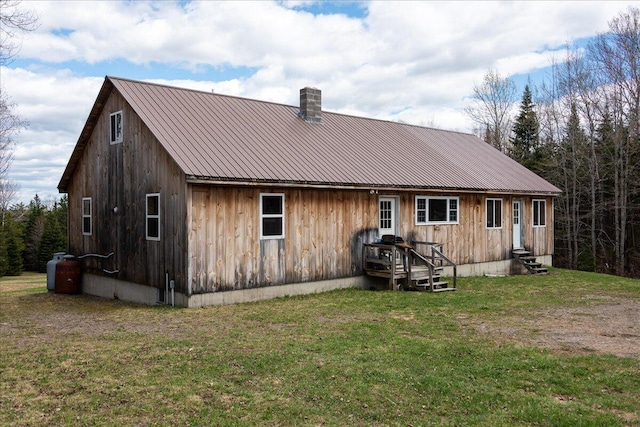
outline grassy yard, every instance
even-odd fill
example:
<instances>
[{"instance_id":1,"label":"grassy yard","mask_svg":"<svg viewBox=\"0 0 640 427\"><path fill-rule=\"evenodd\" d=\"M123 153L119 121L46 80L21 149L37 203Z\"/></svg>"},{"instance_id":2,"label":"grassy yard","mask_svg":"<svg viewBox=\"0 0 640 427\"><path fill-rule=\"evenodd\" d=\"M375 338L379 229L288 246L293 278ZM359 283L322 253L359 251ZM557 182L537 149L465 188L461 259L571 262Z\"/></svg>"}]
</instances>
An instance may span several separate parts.
<instances>
[{"instance_id":1,"label":"grassy yard","mask_svg":"<svg viewBox=\"0 0 640 427\"><path fill-rule=\"evenodd\" d=\"M173 426L316 426L635 426L640 425L640 358L618 356L573 345L538 345L545 329L536 323L566 327L554 313L572 312L576 321L600 322L593 309L616 302L632 308L640 303L640 281L564 270L555 270L545 277L461 278L458 291L438 294L406 292L347 290L240 305L194 309L140 306L82 296L47 293L44 275L26 274L18 278L0 278L0 425ZM619 337L632 348L640 342L633 332Z\"/></svg>"}]
</instances>

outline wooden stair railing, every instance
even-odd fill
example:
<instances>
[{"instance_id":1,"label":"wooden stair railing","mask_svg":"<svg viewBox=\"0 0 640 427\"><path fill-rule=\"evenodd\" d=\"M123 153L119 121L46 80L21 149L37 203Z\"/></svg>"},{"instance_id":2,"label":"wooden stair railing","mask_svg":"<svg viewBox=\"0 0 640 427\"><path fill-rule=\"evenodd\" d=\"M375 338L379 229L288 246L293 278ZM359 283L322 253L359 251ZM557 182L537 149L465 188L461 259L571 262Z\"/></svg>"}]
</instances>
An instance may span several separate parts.
<instances>
[{"instance_id":1,"label":"wooden stair railing","mask_svg":"<svg viewBox=\"0 0 640 427\"><path fill-rule=\"evenodd\" d=\"M362 259L364 272L371 276L389 279L389 289L394 290L408 289L427 290L434 292L456 290L456 265L436 247L429 245L430 251L426 254L417 250L415 246L407 245L402 243L394 244L370 243L363 245ZM449 282L441 280L443 268L443 260L453 266L453 286L449 285ZM442 244L435 243L438 247L442 249Z\"/></svg>"}]
</instances>

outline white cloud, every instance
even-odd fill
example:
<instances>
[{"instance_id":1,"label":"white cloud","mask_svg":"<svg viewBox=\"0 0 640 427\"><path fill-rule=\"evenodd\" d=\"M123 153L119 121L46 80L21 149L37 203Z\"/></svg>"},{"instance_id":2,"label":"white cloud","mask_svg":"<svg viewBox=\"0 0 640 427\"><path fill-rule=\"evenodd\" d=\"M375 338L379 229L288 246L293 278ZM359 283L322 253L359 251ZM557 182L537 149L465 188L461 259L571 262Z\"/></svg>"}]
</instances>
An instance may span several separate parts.
<instances>
[{"instance_id":1,"label":"white cloud","mask_svg":"<svg viewBox=\"0 0 640 427\"><path fill-rule=\"evenodd\" d=\"M196 2L88 1L84 2L48 1L24 3L41 15L39 30L25 35L22 45L20 66L1 68L2 85L19 106L18 111L32 126L20 135L12 174L22 187L21 200L29 201L35 193L53 192L106 74L130 78L126 71L112 68L123 63L143 66L134 69L146 79L171 85L290 104L298 103L298 89L308 85L322 89L325 110L465 131L471 126L463 111L474 83L481 80L488 68L498 69L502 75L526 74L548 66L559 45L605 31L609 20L633 2L406 2L377 1L361 4L367 9L362 18L347 17L340 9L333 15L327 3L321 3L323 14L314 15L304 10L314 2L304 1L282 2ZM179 79L167 75L166 69L175 69ZM234 67L242 67L243 74L233 75Z\"/></svg>"}]
</instances>

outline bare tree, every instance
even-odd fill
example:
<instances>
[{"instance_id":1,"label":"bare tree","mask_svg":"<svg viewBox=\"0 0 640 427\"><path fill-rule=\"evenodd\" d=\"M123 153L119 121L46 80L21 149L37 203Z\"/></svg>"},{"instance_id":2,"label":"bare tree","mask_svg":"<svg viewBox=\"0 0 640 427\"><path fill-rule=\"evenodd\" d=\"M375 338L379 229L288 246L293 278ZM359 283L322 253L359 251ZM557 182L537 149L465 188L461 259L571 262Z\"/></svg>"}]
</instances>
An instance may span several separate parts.
<instances>
[{"instance_id":1,"label":"bare tree","mask_svg":"<svg viewBox=\"0 0 640 427\"><path fill-rule=\"evenodd\" d=\"M513 107L517 99L517 89L515 84L509 77L503 78L496 70L489 70L483 79L483 83L474 85L473 92L473 104L465 109L469 117L477 124L479 133L485 141L506 154L509 148L509 137L512 127L511 118Z\"/></svg>"},{"instance_id":2,"label":"bare tree","mask_svg":"<svg viewBox=\"0 0 640 427\"><path fill-rule=\"evenodd\" d=\"M17 0L0 0L0 65L4 65L12 60L20 49L19 34L25 31L32 31L36 29L38 17L33 11L20 8L21 1Z\"/></svg>"},{"instance_id":3,"label":"bare tree","mask_svg":"<svg viewBox=\"0 0 640 427\"><path fill-rule=\"evenodd\" d=\"M12 162L15 142L14 137L19 131L26 127L28 123L13 113L15 106L10 100L4 89L0 85L0 213L4 213L16 193L16 185L8 179L8 172ZM35 30L38 17L33 11L25 10L20 7L21 2L16 0L0 0L0 65L4 65L11 61L19 50L18 34L22 32Z\"/></svg>"},{"instance_id":4,"label":"bare tree","mask_svg":"<svg viewBox=\"0 0 640 427\"><path fill-rule=\"evenodd\" d=\"M589 49L589 55L599 73L600 83L606 103L613 111L614 122L619 130L613 143L614 163L614 201L613 206L615 237L615 266L616 274L625 275L627 264L627 241L629 222L632 213L631 196L637 185L635 180L638 176L637 164L633 161L639 153L640 125L640 8L630 7L609 22L609 32L598 35Z\"/></svg>"}]
</instances>

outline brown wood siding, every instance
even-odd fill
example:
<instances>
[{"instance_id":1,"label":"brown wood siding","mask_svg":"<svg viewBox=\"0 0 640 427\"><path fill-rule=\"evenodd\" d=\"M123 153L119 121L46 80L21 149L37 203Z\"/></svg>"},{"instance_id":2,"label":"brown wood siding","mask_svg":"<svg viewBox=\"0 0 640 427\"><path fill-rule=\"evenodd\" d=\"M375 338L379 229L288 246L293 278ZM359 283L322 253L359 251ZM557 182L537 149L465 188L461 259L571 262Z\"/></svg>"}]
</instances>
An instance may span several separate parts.
<instances>
[{"instance_id":1,"label":"brown wood siding","mask_svg":"<svg viewBox=\"0 0 640 427\"><path fill-rule=\"evenodd\" d=\"M254 187L228 187L192 185L189 192L189 274L190 292L194 294L346 277L361 274L361 250L363 242L373 242L378 235L378 199L383 194L372 194L368 191L296 189L270 189ZM511 257L512 243L512 203L514 197L501 195L451 194L437 194L437 196L459 196L459 224L415 225L415 196L429 193L387 194L398 198L399 234L406 240L432 241L444 243L444 252L458 264L476 263L503 260ZM262 192L283 193L285 197L285 239L260 240L260 196ZM553 244L552 211L552 198L547 198L547 227L533 229L531 197L518 196L514 199L523 201L522 223L525 245L539 255L552 253ZM503 199L502 229L486 229L486 197Z\"/></svg>"},{"instance_id":2,"label":"brown wood siding","mask_svg":"<svg viewBox=\"0 0 640 427\"><path fill-rule=\"evenodd\" d=\"M184 219L186 215L186 183L182 173L141 120L115 90L108 99L69 184L69 227L70 251L76 255L94 253L106 255L114 251L115 255L108 259L86 258L83 262L85 269L94 273L104 274L131 282L164 288L166 271L174 281L179 292L186 281L186 225ZM160 193L160 241L146 241L146 195L150 193ZM110 145L109 140L109 114L123 110L123 143ZM83 197L91 197L93 229L91 237L82 235L81 201ZM102 270L118 270L118 273L106 273ZM118 207L118 213L113 212L114 207Z\"/></svg>"},{"instance_id":3,"label":"brown wood siding","mask_svg":"<svg viewBox=\"0 0 640 427\"><path fill-rule=\"evenodd\" d=\"M362 242L371 242L375 237L377 221L377 196L361 191L306 190L302 189L272 190L250 187L238 188L192 186L190 191L189 236L189 265L190 291L194 294L346 277L361 273L360 256ZM260 226L259 199L262 192L285 193L285 239L260 240Z\"/></svg>"}]
</instances>

